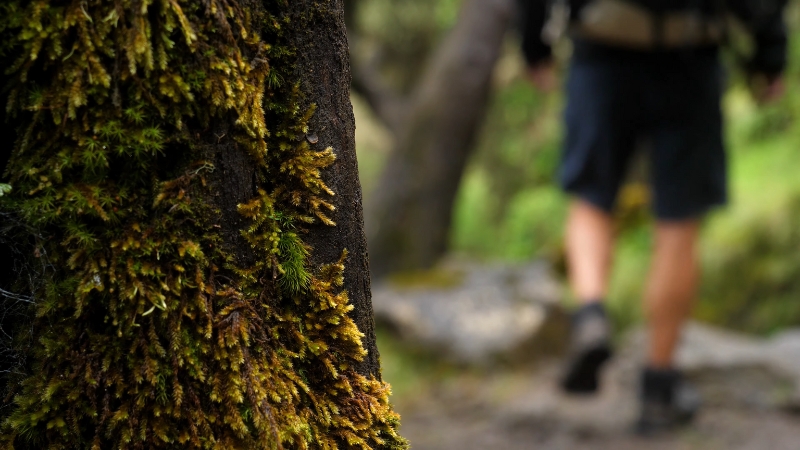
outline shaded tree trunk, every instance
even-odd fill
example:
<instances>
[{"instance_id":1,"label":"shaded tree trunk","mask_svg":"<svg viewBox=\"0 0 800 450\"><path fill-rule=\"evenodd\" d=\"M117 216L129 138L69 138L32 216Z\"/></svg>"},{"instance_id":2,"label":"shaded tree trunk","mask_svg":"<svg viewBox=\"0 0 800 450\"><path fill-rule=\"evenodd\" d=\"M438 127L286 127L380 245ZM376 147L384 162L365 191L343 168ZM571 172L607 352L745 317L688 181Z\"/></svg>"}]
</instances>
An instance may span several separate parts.
<instances>
[{"instance_id":1,"label":"shaded tree trunk","mask_svg":"<svg viewBox=\"0 0 800 450\"><path fill-rule=\"evenodd\" d=\"M468 0L463 7L457 25L434 52L428 66L411 96L400 104L396 96L383 86L369 67L356 67L356 81L354 87L364 94L368 101L395 133L396 142L377 186L366 207L367 229L373 275L380 276L392 271L425 268L434 264L447 249L453 204L464 168L486 110L493 70L501 50L501 46L512 18L513 0Z\"/></svg>"},{"instance_id":2,"label":"shaded tree trunk","mask_svg":"<svg viewBox=\"0 0 800 450\"><path fill-rule=\"evenodd\" d=\"M344 273L344 287L354 308L352 315L364 337L364 344L369 354L359 366L361 374L380 377L379 354L375 339L370 283L370 274L364 226L362 199L355 148L355 121L350 100L350 74L349 55L340 1L332 2L324 14L312 16L303 13L314 8L318 2L310 0L293 0L290 7L298 25L294 27L292 40L299 51L296 72L302 91L308 93L300 108L305 109L316 104L316 113L309 122L309 134L319 139L318 147L332 147L337 155L336 162L323 173L324 181L336 194L331 202L336 208L332 218L336 223L335 227L317 225L309 232L306 242L316 250L311 258L315 266L337 260L343 248L350 254ZM308 29L315 29L315 33L308 33Z\"/></svg>"},{"instance_id":3,"label":"shaded tree trunk","mask_svg":"<svg viewBox=\"0 0 800 450\"><path fill-rule=\"evenodd\" d=\"M16 139L3 141L2 156L11 155L8 172L13 191L0 199L0 210L20 219L23 225L44 236L18 257L24 262L46 258L55 273L39 274L41 286L13 286L34 302L28 307L31 337L9 343L30 360L21 373L9 378L0 443L18 448L212 448L241 449L318 447L333 448L406 448L406 443L395 434L398 418L388 405L388 387L382 382L372 319L369 272L354 144L354 120L349 99L350 73L341 1L157 0L145 7L136 0L45 2L34 12L25 0L6 3L0 30L10 35L22 55L38 53L11 72L9 87ZM42 97L29 101L13 97L30 89L34 78ZM26 31L42 27L41 40ZM3 294L6 310L12 299Z\"/></svg>"}]
</instances>

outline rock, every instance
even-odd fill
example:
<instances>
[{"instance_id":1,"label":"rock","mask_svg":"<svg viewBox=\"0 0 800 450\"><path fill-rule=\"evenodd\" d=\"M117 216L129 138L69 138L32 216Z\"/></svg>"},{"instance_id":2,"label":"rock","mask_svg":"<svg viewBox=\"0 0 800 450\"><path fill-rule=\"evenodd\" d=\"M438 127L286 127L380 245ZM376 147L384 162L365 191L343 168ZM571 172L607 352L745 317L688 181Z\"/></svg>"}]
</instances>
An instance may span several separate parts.
<instances>
[{"instance_id":1,"label":"rock","mask_svg":"<svg viewBox=\"0 0 800 450\"><path fill-rule=\"evenodd\" d=\"M387 325L406 341L438 353L453 362L474 365L488 365L500 361L514 362L529 361L537 354L560 351L563 346L567 323L566 316L559 304L562 294L560 285L551 275L545 262L535 262L524 266L460 264L452 263L432 273L421 274L416 278L424 282L416 282L414 276L401 276L392 281L378 283L373 289L373 306L377 322Z\"/></svg>"},{"instance_id":2,"label":"rock","mask_svg":"<svg viewBox=\"0 0 800 450\"><path fill-rule=\"evenodd\" d=\"M767 350L772 364L791 376L794 383L789 392L785 396L785 401L783 405L785 409L790 410L795 413L800 413L800 329L790 329L779 334L770 341Z\"/></svg>"},{"instance_id":3,"label":"rock","mask_svg":"<svg viewBox=\"0 0 800 450\"><path fill-rule=\"evenodd\" d=\"M792 375L800 381L800 329L797 328L784 331L770 340L768 347L769 356L774 364Z\"/></svg>"}]
</instances>

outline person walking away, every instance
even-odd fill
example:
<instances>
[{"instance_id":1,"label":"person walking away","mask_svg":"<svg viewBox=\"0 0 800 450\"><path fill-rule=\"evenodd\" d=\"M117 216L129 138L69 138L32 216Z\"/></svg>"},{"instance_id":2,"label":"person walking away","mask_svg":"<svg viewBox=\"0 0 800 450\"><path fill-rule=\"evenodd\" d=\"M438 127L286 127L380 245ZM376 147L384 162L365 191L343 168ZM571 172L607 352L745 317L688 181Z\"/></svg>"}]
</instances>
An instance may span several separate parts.
<instances>
[{"instance_id":1,"label":"person walking away","mask_svg":"<svg viewBox=\"0 0 800 450\"><path fill-rule=\"evenodd\" d=\"M646 365L642 370L640 391L641 405L637 431L647 434L669 429L690 421L699 403L686 387L672 362L682 326L691 311L699 278L697 247L700 221L709 210L726 202L726 158L723 143L720 103L723 77L718 53L725 36L724 15L731 13L746 25L755 42L755 50L745 66L751 78L760 85L758 100L768 101L782 93L781 74L785 66L787 39L782 14L783 0L554 0L521 0L522 46L533 84L547 91L555 86L550 40L563 27L572 39L573 50L566 87L566 136L559 176L562 187L572 197L565 230L569 280L573 293L582 306L573 315L571 347L561 387L571 393L592 393L598 389L598 372L611 354L610 334L605 308L613 251L612 210L633 151L644 138L649 144L650 178L655 217L654 248L644 298L649 343Z\"/></svg>"}]
</instances>

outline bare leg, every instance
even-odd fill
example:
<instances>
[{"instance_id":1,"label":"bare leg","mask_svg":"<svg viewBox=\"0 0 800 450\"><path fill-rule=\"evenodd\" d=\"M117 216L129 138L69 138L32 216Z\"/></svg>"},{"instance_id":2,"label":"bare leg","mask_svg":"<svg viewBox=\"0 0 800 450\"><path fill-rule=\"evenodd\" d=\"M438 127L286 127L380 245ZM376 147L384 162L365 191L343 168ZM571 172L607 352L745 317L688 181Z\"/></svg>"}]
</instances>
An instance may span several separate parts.
<instances>
[{"instance_id":1,"label":"bare leg","mask_svg":"<svg viewBox=\"0 0 800 450\"><path fill-rule=\"evenodd\" d=\"M571 202L566 228L566 248L570 282L574 294L582 304L605 299L607 292L613 242L613 223L610 214L581 199L576 199Z\"/></svg>"},{"instance_id":2,"label":"bare leg","mask_svg":"<svg viewBox=\"0 0 800 450\"><path fill-rule=\"evenodd\" d=\"M694 220L675 222L660 222L656 225L654 253L645 295L645 304L650 340L648 360L650 367L657 369L668 368L672 366L674 350L677 344L682 326L689 314L696 294L696 289L699 276L699 268L696 252L696 245L699 229L699 222Z\"/></svg>"},{"instance_id":3,"label":"bare leg","mask_svg":"<svg viewBox=\"0 0 800 450\"><path fill-rule=\"evenodd\" d=\"M609 325L602 304L596 303L605 299L610 271L613 236L612 220L609 214L587 202L576 198L571 204L566 229L566 247L570 280L573 291L583 305L573 314L570 348L566 360L565 370L561 385L566 392L577 394L588 394L596 392L599 386L599 371L611 354Z\"/></svg>"}]
</instances>

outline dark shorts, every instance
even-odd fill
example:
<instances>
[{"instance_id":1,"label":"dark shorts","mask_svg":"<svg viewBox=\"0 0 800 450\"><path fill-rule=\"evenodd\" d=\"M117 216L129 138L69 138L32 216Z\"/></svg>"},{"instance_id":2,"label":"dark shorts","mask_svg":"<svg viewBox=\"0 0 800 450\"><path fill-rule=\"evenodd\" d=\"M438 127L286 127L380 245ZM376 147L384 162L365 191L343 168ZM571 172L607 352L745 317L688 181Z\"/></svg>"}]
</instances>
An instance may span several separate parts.
<instances>
[{"instance_id":1,"label":"dark shorts","mask_svg":"<svg viewBox=\"0 0 800 450\"><path fill-rule=\"evenodd\" d=\"M680 220L701 216L711 208L726 203L726 158L723 145L720 103L722 84L722 73L716 50L691 53L641 53L583 56L577 51L571 64L567 85L568 100L566 110L567 133L559 179L565 190L609 212L613 210L619 188L625 178L632 155L641 142L646 142L656 217L663 220Z\"/></svg>"}]
</instances>

